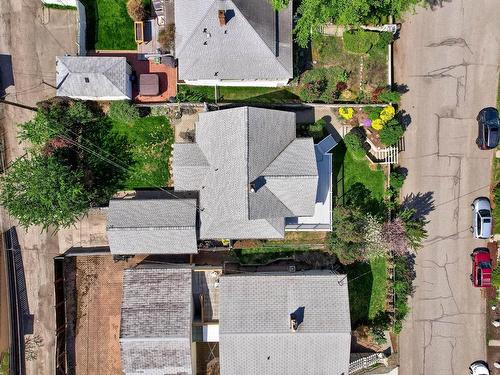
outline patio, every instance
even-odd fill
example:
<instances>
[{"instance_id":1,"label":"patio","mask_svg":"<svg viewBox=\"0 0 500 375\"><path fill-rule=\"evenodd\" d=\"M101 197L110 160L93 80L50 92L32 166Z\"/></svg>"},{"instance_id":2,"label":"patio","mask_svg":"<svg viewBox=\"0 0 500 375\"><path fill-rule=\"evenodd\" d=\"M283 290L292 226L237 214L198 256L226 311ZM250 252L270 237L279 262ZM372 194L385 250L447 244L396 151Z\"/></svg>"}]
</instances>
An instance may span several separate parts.
<instances>
[{"instance_id":1,"label":"patio","mask_svg":"<svg viewBox=\"0 0 500 375\"><path fill-rule=\"evenodd\" d=\"M157 63L153 60L145 59L142 54L126 53L95 53L96 56L122 56L127 58L127 61L131 66L136 75L136 80L133 85L133 101L137 103L156 103L168 101L170 97L175 97L177 93L177 89L176 85L177 79L177 68L171 67L161 63ZM159 84L159 91L158 95L140 95L139 88L139 79L141 74L155 74L158 76Z\"/></svg>"}]
</instances>

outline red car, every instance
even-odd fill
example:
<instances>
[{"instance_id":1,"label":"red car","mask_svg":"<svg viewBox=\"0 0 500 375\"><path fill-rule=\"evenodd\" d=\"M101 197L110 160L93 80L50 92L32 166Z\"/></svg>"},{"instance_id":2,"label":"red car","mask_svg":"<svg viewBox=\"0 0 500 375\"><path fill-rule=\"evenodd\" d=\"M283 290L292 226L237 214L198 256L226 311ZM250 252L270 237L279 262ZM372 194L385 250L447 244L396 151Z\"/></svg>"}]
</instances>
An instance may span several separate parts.
<instances>
[{"instance_id":1,"label":"red car","mask_svg":"<svg viewBox=\"0 0 500 375\"><path fill-rule=\"evenodd\" d=\"M492 287L492 267L490 255L488 248L477 248L472 252L471 257L473 262L472 273L470 277L472 282L475 287Z\"/></svg>"}]
</instances>

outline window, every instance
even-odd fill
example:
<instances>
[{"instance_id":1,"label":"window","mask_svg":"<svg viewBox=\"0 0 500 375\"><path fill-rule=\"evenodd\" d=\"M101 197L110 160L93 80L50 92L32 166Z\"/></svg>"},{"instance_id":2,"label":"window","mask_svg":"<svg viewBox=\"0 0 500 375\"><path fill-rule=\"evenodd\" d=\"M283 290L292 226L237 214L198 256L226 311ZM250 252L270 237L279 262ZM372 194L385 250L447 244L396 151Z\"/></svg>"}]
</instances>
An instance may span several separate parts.
<instances>
[{"instance_id":1,"label":"window","mask_svg":"<svg viewBox=\"0 0 500 375\"><path fill-rule=\"evenodd\" d=\"M477 275L477 280L476 282L478 286L481 286L481 268L477 268L477 272L476 277Z\"/></svg>"},{"instance_id":2,"label":"window","mask_svg":"<svg viewBox=\"0 0 500 375\"><path fill-rule=\"evenodd\" d=\"M476 215L477 223L477 232L479 236L481 233L481 219L480 215Z\"/></svg>"}]
</instances>

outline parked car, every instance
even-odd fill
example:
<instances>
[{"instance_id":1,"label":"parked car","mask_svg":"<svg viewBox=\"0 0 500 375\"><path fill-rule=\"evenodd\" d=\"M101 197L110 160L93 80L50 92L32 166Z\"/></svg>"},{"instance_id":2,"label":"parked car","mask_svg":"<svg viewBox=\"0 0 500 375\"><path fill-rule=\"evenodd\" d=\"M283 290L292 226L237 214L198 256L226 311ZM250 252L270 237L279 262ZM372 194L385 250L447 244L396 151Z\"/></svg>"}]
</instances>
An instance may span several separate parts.
<instances>
[{"instance_id":1,"label":"parked car","mask_svg":"<svg viewBox=\"0 0 500 375\"><path fill-rule=\"evenodd\" d=\"M478 137L476 140L476 144L482 149L489 149L496 148L498 144L499 140L499 129L500 127L498 110L493 107L488 107L481 110L477 116L478 126Z\"/></svg>"},{"instance_id":2,"label":"parked car","mask_svg":"<svg viewBox=\"0 0 500 375\"><path fill-rule=\"evenodd\" d=\"M471 375L490 375L490 373L489 369L487 365L484 361L478 361L474 362L470 365L469 370Z\"/></svg>"},{"instance_id":3,"label":"parked car","mask_svg":"<svg viewBox=\"0 0 500 375\"><path fill-rule=\"evenodd\" d=\"M489 199L485 197L477 197L471 205L472 211L472 223L471 230L475 238L484 239L489 239L492 233L492 224L491 205Z\"/></svg>"},{"instance_id":4,"label":"parked car","mask_svg":"<svg viewBox=\"0 0 500 375\"><path fill-rule=\"evenodd\" d=\"M490 255L488 248L477 248L471 253L472 263L472 273L470 277L472 282L475 287L479 287L484 288L492 286L492 267Z\"/></svg>"}]
</instances>

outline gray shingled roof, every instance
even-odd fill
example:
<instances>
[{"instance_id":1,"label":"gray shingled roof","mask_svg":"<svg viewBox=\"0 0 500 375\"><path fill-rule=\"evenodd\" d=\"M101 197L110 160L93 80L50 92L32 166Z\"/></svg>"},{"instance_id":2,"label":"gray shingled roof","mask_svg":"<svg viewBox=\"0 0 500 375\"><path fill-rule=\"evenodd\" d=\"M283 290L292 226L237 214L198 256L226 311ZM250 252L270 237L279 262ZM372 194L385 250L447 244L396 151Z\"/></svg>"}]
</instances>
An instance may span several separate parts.
<instances>
[{"instance_id":1,"label":"gray shingled roof","mask_svg":"<svg viewBox=\"0 0 500 375\"><path fill-rule=\"evenodd\" d=\"M187 268L137 267L124 271L120 335L122 369L127 375L138 374L145 375L192 374L191 349L192 301L192 270Z\"/></svg>"},{"instance_id":2,"label":"gray shingled roof","mask_svg":"<svg viewBox=\"0 0 500 375\"><path fill-rule=\"evenodd\" d=\"M108 223L107 227L109 244L111 252L115 254L184 254L197 252L196 217L196 199L111 199L109 205Z\"/></svg>"},{"instance_id":3,"label":"gray shingled roof","mask_svg":"<svg viewBox=\"0 0 500 375\"><path fill-rule=\"evenodd\" d=\"M56 57L56 76L57 96L100 98L120 97L127 96L127 88L129 77L127 73L127 63L125 57L78 56L64 56L60 57Z\"/></svg>"},{"instance_id":4,"label":"gray shingled roof","mask_svg":"<svg viewBox=\"0 0 500 375\"><path fill-rule=\"evenodd\" d=\"M295 113L248 107L242 107L212 112L200 113L196 132L197 145L174 144L173 173L175 190L199 190L200 214L200 237L204 239L225 238L282 238L284 234L284 218L291 216L309 216L313 214L317 188L318 176L314 147L312 139L295 139ZM254 193L249 191L250 184L255 180L258 187Z\"/></svg>"},{"instance_id":5,"label":"gray shingled roof","mask_svg":"<svg viewBox=\"0 0 500 375\"><path fill-rule=\"evenodd\" d=\"M218 79L251 80L257 79L266 80L285 80L293 77L292 50L292 1L286 9L276 13L268 0L175 0L176 48L176 56L179 60L179 79L184 80ZM226 17L227 22L225 26L219 26L218 9L224 9L235 14Z\"/></svg>"},{"instance_id":6,"label":"gray shingled roof","mask_svg":"<svg viewBox=\"0 0 500 375\"><path fill-rule=\"evenodd\" d=\"M297 274L282 273L278 274L228 275L220 278L220 297L222 302L220 308L220 358L221 374L257 374L261 375L282 374L293 375L314 374L335 375L348 374L351 334L347 281L344 275L335 275L328 272L316 272ZM289 325L289 315L303 307L303 319L295 333L291 331Z\"/></svg>"}]
</instances>

